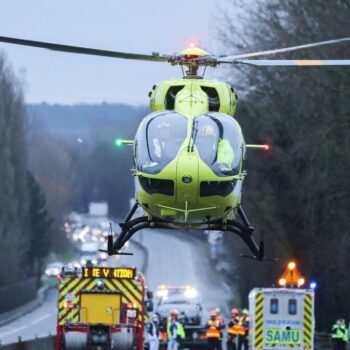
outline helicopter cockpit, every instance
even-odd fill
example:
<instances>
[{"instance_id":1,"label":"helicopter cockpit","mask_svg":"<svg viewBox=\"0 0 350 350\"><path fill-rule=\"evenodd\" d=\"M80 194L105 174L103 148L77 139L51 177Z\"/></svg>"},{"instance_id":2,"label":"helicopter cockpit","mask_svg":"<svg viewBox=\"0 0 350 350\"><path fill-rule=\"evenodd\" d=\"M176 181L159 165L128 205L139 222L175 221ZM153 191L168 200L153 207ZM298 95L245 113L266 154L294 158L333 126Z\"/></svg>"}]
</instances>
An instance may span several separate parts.
<instances>
[{"instance_id":1,"label":"helicopter cockpit","mask_svg":"<svg viewBox=\"0 0 350 350\"><path fill-rule=\"evenodd\" d=\"M194 143L198 151L200 157L214 172L218 176L231 176L239 174L241 164L242 156L245 157L245 144L240 127L236 121L231 117L217 113L212 112L198 117L194 119L193 134Z\"/></svg>"},{"instance_id":2,"label":"helicopter cockpit","mask_svg":"<svg viewBox=\"0 0 350 350\"><path fill-rule=\"evenodd\" d=\"M168 112L153 113L148 117L144 121L138 130L135 140L134 155L137 164L136 165L138 170L150 174L156 174L158 173L175 158L180 147L187 137L187 129L188 123L186 118L175 112Z\"/></svg>"},{"instance_id":3,"label":"helicopter cockpit","mask_svg":"<svg viewBox=\"0 0 350 350\"><path fill-rule=\"evenodd\" d=\"M245 148L243 137L239 125L232 117L228 117L219 113L209 112L209 113L196 117L193 122L191 134L192 142L198 152L199 156L212 170L218 176L230 176L237 175L240 170L242 155L244 156ZM181 146L187 138L188 121L185 117L178 113L170 111L151 113L143 122L136 135L134 149L134 157L137 169L142 172L150 174L157 174L167 165L176 158L178 152Z\"/></svg>"}]
</instances>

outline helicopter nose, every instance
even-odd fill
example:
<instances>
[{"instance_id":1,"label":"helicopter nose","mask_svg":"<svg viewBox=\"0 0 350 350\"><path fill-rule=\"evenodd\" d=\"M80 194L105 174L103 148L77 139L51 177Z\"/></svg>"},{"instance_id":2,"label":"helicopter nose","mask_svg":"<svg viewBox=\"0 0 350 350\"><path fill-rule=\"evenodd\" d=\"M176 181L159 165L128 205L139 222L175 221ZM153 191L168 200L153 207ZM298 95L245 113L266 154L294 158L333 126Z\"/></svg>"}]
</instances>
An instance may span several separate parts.
<instances>
[{"instance_id":1,"label":"helicopter nose","mask_svg":"<svg viewBox=\"0 0 350 350\"><path fill-rule=\"evenodd\" d=\"M186 148L180 154L177 161L176 188L176 201L179 207L190 210L197 205L198 191L198 156L196 152L188 152Z\"/></svg>"}]
</instances>

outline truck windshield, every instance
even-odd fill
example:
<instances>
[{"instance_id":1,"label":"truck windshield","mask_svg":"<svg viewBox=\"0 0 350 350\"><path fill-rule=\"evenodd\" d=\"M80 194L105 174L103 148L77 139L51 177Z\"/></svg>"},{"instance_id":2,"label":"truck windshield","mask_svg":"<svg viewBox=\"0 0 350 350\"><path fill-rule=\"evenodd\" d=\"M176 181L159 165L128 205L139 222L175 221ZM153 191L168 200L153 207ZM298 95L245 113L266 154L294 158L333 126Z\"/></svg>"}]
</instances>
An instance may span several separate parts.
<instances>
[{"instance_id":1,"label":"truck windshield","mask_svg":"<svg viewBox=\"0 0 350 350\"><path fill-rule=\"evenodd\" d=\"M174 112L164 112L162 113L156 113L152 114L143 121L138 130L136 136L134 153L138 170L146 173L153 174L159 173L161 170L175 158L180 147L185 140L187 135L187 119L179 114Z\"/></svg>"},{"instance_id":2,"label":"truck windshield","mask_svg":"<svg viewBox=\"0 0 350 350\"><path fill-rule=\"evenodd\" d=\"M194 143L202 160L219 176L231 176L239 173L242 156L244 148L244 141L240 127L236 121L231 117L218 113L208 113L195 119Z\"/></svg>"}]
</instances>

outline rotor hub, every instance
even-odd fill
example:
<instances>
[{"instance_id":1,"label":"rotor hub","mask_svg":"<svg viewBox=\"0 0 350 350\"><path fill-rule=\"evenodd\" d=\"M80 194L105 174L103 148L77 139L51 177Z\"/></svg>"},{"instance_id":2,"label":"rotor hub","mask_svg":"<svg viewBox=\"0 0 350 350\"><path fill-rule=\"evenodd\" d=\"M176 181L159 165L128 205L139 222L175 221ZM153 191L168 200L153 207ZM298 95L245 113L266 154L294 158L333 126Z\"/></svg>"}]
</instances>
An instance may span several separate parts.
<instances>
[{"instance_id":1,"label":"rotor hub","mask_svg":"<svg viewBox=\"0 0 350 350\"><path fill-rule=\"evenodd\" d=\"M195 77L199 77L198 72L199 67L204 65L205 67L206 65L203 59L211 57L210 56L210 54L206 51L200 48L196 47L189 47L179 52L177 61L176 59L173 64L178 64L187 68L186 71L187 78L190 77L190 78Z\"/></svg>"}]
</instances>

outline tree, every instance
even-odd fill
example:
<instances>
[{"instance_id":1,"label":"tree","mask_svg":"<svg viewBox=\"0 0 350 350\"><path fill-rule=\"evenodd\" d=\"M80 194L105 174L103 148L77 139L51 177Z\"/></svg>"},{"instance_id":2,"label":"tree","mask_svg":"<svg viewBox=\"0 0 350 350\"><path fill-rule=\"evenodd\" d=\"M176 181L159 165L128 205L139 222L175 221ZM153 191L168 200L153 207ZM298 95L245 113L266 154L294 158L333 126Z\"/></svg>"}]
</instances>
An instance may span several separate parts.
<instances>
[{"instance_id":1,"label":"tree","mask_svg":"<svg viewBox=\"0 0 350 350\"><path fill-rule=\"evenodd\" d=\"M344 67L332 68L258 68L242 67L231 71L231 83L240 80L240 90L244 91L237 114L248 142L272 142L272 152L268 155L249 154L248 166L249 174L242 202L255 225L266 228L269 254L281 257L283 262L289 257L297 258L306 276L316 278L321 286L318 292L317 325L326 330L333 319L350 312L350 301L346 293L350 286L350 279L345 277L350 258L347 252L350 248L350 225L347 216L350 205L350 178L347 174L350 167L349 143L350 139L350 71ZM229 2L230 11L225 13L220 31L223 42L233 53L257 51L346 36L350 11L349 1L334 0L331 6L324 0L307 1L303 0L258 0L253 3L235 0ZM349 45L343 44L332 47L325 47L282 55L278 58L350 58ZM249 288L265 281L274 282L278 277L277 267L263 268L250 266L248 262L240 262L241 268L246 268L248 282L241 289L242 295L246 295Z\"/></svg>"},{"instance_id":2,"label":"tree","mask_svg":"<svg viewBox=\"0 0 350 350\"><path fill-rule=\"evenodd\" d=\"M30 232L31 232L30 243L28 253L28 259L36 271L36 275L39 283L42 272L42 267L43 259L49 254L51 246L51 228L52 220L49 215L44 194L34 176L28 171L27 177L30 201L29 206Z\"/></svg>"},{"instance_id":3,"label":"tree","mask_svg":"<svg viewBox=\"0 0 350 350\"><path fill-rule=\"evenodd\" d=\"M16 80L7 64L3 55L0 55L0 240L1 244L0 251L0 286L10 284L18 280L31 274L30 268L27 264L27 250L29 242L28 219L28 192L26 179L27 163L27 158L24 125L25 114L22 94L19 83Z\"/></svg>"}]
</instances>

